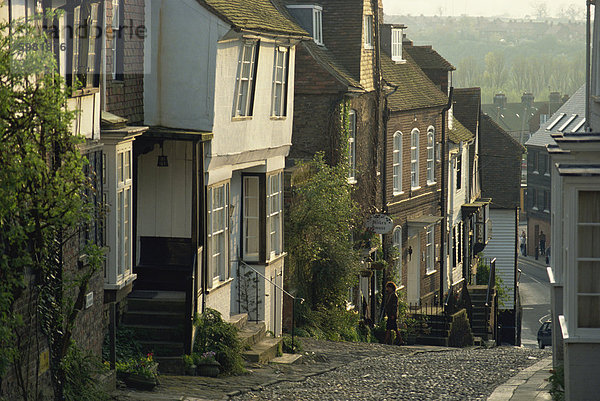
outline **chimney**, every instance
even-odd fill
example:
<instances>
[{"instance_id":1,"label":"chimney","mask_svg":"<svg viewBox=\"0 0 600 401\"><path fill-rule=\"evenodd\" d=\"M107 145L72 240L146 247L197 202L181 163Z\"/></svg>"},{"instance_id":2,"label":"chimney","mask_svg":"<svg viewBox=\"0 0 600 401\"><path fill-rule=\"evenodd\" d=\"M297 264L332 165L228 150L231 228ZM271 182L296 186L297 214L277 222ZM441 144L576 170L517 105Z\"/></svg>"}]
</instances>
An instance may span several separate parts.
<instances>
[{"instance_id":1,"label":"chimney","mask_svg":"<svg viewBox=\"0 0 600 401\"><path fill-rule=\"evenodd\" d=\"M403 57L402 49L404 35L403 31L407 27L401 24L381 24L381 48L394 62L400 63L405 61Z\"/></svg>"},{"instance_id":2,"label":"chimney","mask_svg":"<svg viewBox=\"0 0 600 401\"><path fill-rule=\"evenodd\" d=\"M562 103L561 100L561 96L559 92L551 92L549 95L549 114L551 115L555 113Z\"/></svg>"},{"instance_id":3,"label":"chimney","mask_svg":"<svg viewBox=\"0 0 600 401\"><path fill-rule=\"evenodd\" d=\"M494 97L493 103L496 107L501 108L505 108L507 101L506 95L502 93L497 93L499 94L495 94Z\"/></svg>"},{"instance_id":4,"label":"chimney","mask_svg":"<svg viewBox=\"0 0 600 401\"><path fill-rule=\"evenodd\" d=\"M407 38L406 34L403 34L403 46L406 47L412 47L413 45L413 41Z\"/></svg>"},{"instance_id":5,"label":"chimney","mask_svg":"<svg viewBox=\"0 0 600 401\"><path fill-rule=\"evenodd\" d=\"M522 105L526 108L531 108L533 107L534 99L534 95L531 93L527 92L522 94L521 101Z\"/></svg>"}]
</instances>

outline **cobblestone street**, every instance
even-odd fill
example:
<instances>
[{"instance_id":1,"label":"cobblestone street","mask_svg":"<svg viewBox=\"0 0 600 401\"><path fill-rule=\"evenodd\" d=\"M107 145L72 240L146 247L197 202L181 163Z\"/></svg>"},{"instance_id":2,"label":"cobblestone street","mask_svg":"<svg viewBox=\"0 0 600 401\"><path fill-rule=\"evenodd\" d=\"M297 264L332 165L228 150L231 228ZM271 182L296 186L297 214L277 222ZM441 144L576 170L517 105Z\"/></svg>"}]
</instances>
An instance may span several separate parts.
<instances>
[{"instance_id":1,"label":"cobblestone street","mask_svg":"<svg viewBox=\"0 0 600 401\"><path fill-rule=\"evenodd\" d=\"M246 375L213 379L187 376L161 376L161 384L152 392L140 392L121 389L115 395L116 400L220 400L224 399L245 400L467 400L484 400L499 386L523 369L550 355L550 351L544 350L509 347L460 349L428 346L388 346L379 344L341 343L302 339L305 355L303 362L296 365L284 365L274 364L250 367L251 371Z\"/></svg>"}]
</instances>

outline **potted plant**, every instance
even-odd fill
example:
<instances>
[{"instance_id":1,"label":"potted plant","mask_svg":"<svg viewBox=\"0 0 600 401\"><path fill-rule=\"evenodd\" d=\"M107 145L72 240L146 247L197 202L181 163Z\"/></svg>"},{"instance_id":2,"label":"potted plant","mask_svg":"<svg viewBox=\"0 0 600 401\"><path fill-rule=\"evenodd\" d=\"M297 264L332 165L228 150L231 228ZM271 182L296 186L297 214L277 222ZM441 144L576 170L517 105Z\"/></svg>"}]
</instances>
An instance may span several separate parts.
<instances>
[{"instance_id":1,"label":"potted plant","mask_svg":"<svg viewBox=\"0 0 600 401\"><path fill-rule=\"evenodd\" d=\"M149 353L144 357L140 357L136 359L132 359L122 364L121 365L123 379L128 386L141 390L152 390L158 383L158 363L153 360L153 353Z\"/></svg>"},{"instance_id":2,"label":"potted plant","mask_svg":"<svg viewBox=\"0 0 600 401\"><path fill-rule=\"evenodd\" d=\"M197 367L194 361L193 355L183 355L183 360L185 368L185 374L193 376L196 375L196 371Z\"/></svg>"},{"instance_id":3,"label":"potted plant","mask_svg":"<svg viewBox=\"0 0 600 401\"><path fill-rule=\"evenodd\" d=\"M215 359L216 353L213 351L207 351L200 355L195 362L196 366L196 371L198 375L203 376L212 377L216 377L220 372L220 366L219 362Z\"/></svg>"}]
</instances>

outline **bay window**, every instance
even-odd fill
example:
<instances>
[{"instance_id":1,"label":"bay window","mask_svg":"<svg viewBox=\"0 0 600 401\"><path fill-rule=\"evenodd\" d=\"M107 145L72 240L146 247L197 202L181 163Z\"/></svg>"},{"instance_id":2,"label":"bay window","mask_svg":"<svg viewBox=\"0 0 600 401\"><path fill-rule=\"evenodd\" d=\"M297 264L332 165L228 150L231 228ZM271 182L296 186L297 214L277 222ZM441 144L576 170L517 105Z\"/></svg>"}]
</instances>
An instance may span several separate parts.
<instances>
[{"instance_id":1,"label":"bay window","mask_svg":"<svg viewBox=\"0 0 600 401\"><path fill-rule=\"evenodd\" d=\"M271 115L278 117L286 115L287 97L287 85L288 63L289 48L281 46L276 46L275 48L273 77L272 100L272 108Z\"/></svg>"},{"instance_id":2,"label":"bay window","mask_svg":"<svg viewBox=\"0 0 600 401\"><path fill-rule=\"evenodd\" d=\"M117 227L116 255L117 275L119 278L131 274L131 234L132 230L131 223L131 189L132 185L131 168L131 149L123 151L118 151L116 160L117 182L117 203L116 207Z\"/></svg>"},{"instance_id":3,"label":"bay window","mask_svg":"<svg viewBox=\"0 0 600 401\"><path fill-rule=\"evenodd\" d=\"M241 116L251 116L253 112L253 107L255 87L256 62L258 58L259 41L244 41L240 49L234 104L234 117Z\"/></svg>"},{"instance_id":4,"label":"bay window","mask_svg":"<svg viewBox=\"0 0 600 401\"><path fill-rule=\"evenodd\" d=\"M259 261L260 241L260 176L244 176L243 181L243 258L247 261Z\"/></svg>"}]
</instances>

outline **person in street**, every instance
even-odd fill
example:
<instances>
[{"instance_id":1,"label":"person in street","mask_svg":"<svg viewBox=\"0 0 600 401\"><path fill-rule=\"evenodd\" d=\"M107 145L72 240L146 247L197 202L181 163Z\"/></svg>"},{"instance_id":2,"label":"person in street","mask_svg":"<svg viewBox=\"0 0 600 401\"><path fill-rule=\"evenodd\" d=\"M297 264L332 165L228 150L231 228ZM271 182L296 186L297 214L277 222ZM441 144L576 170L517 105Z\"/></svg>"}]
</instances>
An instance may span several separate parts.
<instances>
[{"instance_id":1,"label":"person in street","mask_svg":"<svg viewBox=\"0 0 600 401\"><path fill-rule=\"evenodd\" d=\"M546 241L546 237L543 231L540 232L539 241L539 247L540 253L541 255L545 255Z\"/></svg>"},{"instance_id":2,"label":"person in street","mask_svg":"<svg viewBox=\"0 0 600 401\"><path fill-rule=\"evenodd\" d=\"M526 256L526 236L525 231L522 231L520 238L520 248L522 256Z\"/></svg>"},{"instance_id":3,"label":"person in street","mask_svg":"<svg viewBox=\"0 0 600 401\"><path fill-rule=\"evenodd\" d=\"M400 345L403 343L398 326L397 318L398 312L398 297L396 294L396 287L395 283L390 281L386 283L385 290L385 301L384 311L387 318L386 324L385 343L387 344L391 344L391 332L394 331L396 335L396 344Z\"/></svg>"},{"instance_id":4,"label":"person in street","mask_svg":"<svg viewBox=\"0 0 600 401\"><path fill-rule=\"evenodd\" d=\"M546 256L545 260L546 262L546 266L549 266L550 264L550 253L551 247L549 247L544 251L546 251L545 256Z\"/></svg>"}]
</instances>

